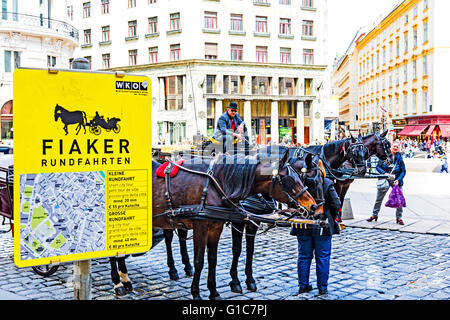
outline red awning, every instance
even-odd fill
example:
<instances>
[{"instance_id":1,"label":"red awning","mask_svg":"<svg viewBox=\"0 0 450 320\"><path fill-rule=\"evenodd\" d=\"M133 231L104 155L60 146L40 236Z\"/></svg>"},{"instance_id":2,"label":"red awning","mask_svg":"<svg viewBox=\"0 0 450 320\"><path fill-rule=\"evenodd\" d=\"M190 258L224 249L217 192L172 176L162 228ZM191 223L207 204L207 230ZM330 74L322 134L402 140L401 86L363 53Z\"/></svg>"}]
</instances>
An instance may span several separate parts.
<instances>
[{"instance_id":1,"label":"red awning","mask_svg":"<svg viewBox=\"0 0 450 320\"><path fill-rule=\"evenodd\" d=\"M426 134L426 138L427 137L431 136L436 126L437 125L431 125Z\"/></svg>"},{"instance_id":2,"label":"red awning","mask_svg":"<svg viewBox=\"0 0 450 320\"><path fill-rule=\"evenodd\" d=\"M405 126L405 128L397 135L404 136L418 136L429 126L427 125L419 125L415 126Z\"/></svg>"},{"instance_id":3,"label":"red awning","mask_svg":"<svg viewBox=\"0 0 450 320\"><path fill-rule=\"evenodd\" d=\"M450 124L448 125L444 125L440 124L439 126L441 133L442 137L444 137L449 138L450 136Z\"/></svg>"}]
</instances>

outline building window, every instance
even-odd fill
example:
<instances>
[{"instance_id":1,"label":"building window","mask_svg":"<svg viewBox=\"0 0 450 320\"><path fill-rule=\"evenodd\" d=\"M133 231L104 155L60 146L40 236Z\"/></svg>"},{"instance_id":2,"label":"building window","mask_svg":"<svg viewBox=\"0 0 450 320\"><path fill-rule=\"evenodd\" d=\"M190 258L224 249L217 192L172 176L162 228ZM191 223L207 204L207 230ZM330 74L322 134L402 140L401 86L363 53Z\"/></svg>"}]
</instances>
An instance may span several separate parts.
<instances>
[{"instance_id":1,"label":"building window","mask_svg":"<svg viewBox=\"0 0 450 320\"><path fill-rule=\"evenodd\" d=\"M291 0L279 0L279 3L285 5L291 5Z\"/></svg>"},{"instance_id":2,"label":"building window","mask_svg":"<svg viewBox=\"0 0 450 320\"><path fill-rule=\"evenodd\" d=\"M91 29L86 29L88 30L84 30L84 44L91 44Z\"/></svg>"},{"instance_id":3,"label":"building window","mask_svg":"<svg viewBox=\"0 0 450 320\"><path fill-rule=\"evenodd\" d=\"M47 67L56 67L56 58L57 57L53 56L48 55L47 58Z\"/></svg>"},{"instance_id":4,"label":"building window","mask_svg":"<svg viewBox=\"0 0 450 320\"><path fill-rule=\"evenodd\" d=\"M427 9L428 9L428 0L424 0L424 10Z\"/></svg>"},{"instance_id":5,"label":"building window","mask_svg":"<svg viewBox=\"0 0 450 320\"><path fill-rule=\"evenodd\" d=\"M257 95L270 95L270 81L269 77L265 77L255 76L257 77L252 77L252 94Z\"/></svg>"},{"instance_id":6,"label":"building window","mask_svg":"<svg viewBox=\"0 0 450 320\"><path fill-rule=\"evenodd\" d=\"M309 65L313 65L314 63L314 50L312 49L304 49L303 52L304 64Z\"/></svg>"},{"instance_id":7,"label":"building window","mask_svg":"<svg viewBox=\"0 0 450 320\"><path fill-rule=\"evenodd\" d=\"M215 75L207 75L206 78L206 93L212 94L215 93ZM214 114L211 115L214 116ZM208 115L210 115L209 113Z\"/></svg>"},{"instance_id":8,"label":"building window","mask_svg":"<svg viewBox=\"0 0 450 320\"><path fill-rule=\"evenodd\" d=\"M137 65L137 49L133 49L135 50L131 50L127 51L129 52L129 65L132 66Z\"/></svg>"},{"instance_id":9,"label":"building window","mask_svg":"<svg viewBox=\"0 0 450 320\"><path fill-rule=\"evenodd\" d=\"M405 33L404 38L404 53L407 53L408 51L408 33Z\"/></svg>"},{"instance_id":10,"label":"building window","mask_svg":"<svg viewBox=\"0 0 450 320\"><path fill-rule=\"evenodd\" d=\"M150 47L149 50L149 63L157 63L158 61L158 47Z\"/></svg>"},{"instance_id":11,"label":"building window","mask_svg":"<svg viewBox=\"0 0 450 320\"><path fill-rule=\"evenodd\" d=\"M428 93L427 91L423 91L423 112L428 112Z\"/></svg>"},{"instance_id":12,"label":"building window","mask_svg":"<svg viewBox=\"0 0 450 320\"><path fill-rule=\"evenodd\" d=\"M111 68L110 67L110 54L108 53L106 54L102 54L102 65L103 69Z\"/></svg>"},{"instance_id":13,"label":"building window","mask_svg":"<svg viewBox=\"0 0 450 320\"><path fill-rule=\"evenodd\" d=\"M424 56L423 59L423 76L428 76L428 56Z\"/></svg>"},{"instance_id":14,"label":"building window","mask_svg":"<svg viewBox=\"0 0 450 320\"><path fill-rule=\"evenodd\" d=\"M403 113L406 114L408 113L408 104L407 100L408 96L406 95L404 95L404 108Z\"/></svg>"},{"instance_id":15,"label":"building window","mask_svg":"<svg viewBox=\"0 0 450 320\"><path fill-rule=\"evenodd\" d=\"M424 42L425 44L428 40L428 21L424 22L423 28L424 38Z\"/></svg>"},{"instance_id":16,"label":"building window","mask_svg":"<svg viewBox=\"0 0 450 320\"><path fill-rule=\"evenodd\" d=\"M148 0L148 4L152 4L157 3L157 0Z\"/></svg>"},{"instance_id":17,"label":"building window","mask_svg":"<svg viewBox=\"0 0 450 320\"><path fill-rule=\"evenodd\" d=\"M148 30L149 34L153 34L158 32L158 17L150 17L152 18L148 18Z\"/></svg>"},{"instance_id":18,"label":"building window","mask_svg":"<svg viewBox=\"0 0 450 320\"><path fill-rule=\"evenodd\" d=\"M237 76L233 76L225 75L223 81L223 93L226 94L242 94L243 92L243 87L244 77Z\"/></svg>"},{"instance_id":19,"label":"building window","mask_svg":"<svg viewBox=\"0 0 450 320\"><path fill-rule=\"evenodd\" d=\"M170 76L165 78L165 110L183 110L183 76Z\"/></svg>"},{"instance_id":20,"label":"building window","mask_svg":"<svg viewBox=\"0 0 450 320\"><path fill-rule=\"evenodd\" d=\"M104 14L108 14L109 12L109 0L101 0L101 13Z\"/></svg>"},{"instance_id":21,"label":"building window","mask_svg":"<svg viewBox=\"0 0 450 320\"><path fill-rule=\"evenodd\" d=\"M136 0L128 0L128 8L132 8L136 7Z\"/></svg>"},{"instance_id":22,"label":"building window","mask_svg":"<svg viewBox=\"0 0 450 320\"><path fill-rule=\"evenodd\" d=\"M282 95L286 95L293 96L294 94L294 89L295 83L293 78L280 78L279 83L279 94ZM289 114L293 114L293 112L289 112Z\"/></svg>"},{"instance_id":23,"label":"building window","mask_svg":"<svg viewBox=\"0 0 450 320\"><path fill-rule=\"evenodd\" d=\"M284 18L280 18L280 31L279 29L280 34L285 35L290 35L291 33L291 19Z\"/></svg>"},{"instance_id":24,"label":"building window","mask_svg":"<svg viewBox=\"0 0 450 320\"><path fill-rule=\"evenodd\" d=\"M313 0L302 0L302 6L308 8L313 8Z\"/></svg>"},{"instance_id":25,"label":"building window","mask_svg":"<svg viewBox=\"0 0 450 320\"><path fill-rule=\"evenodd\" d=\"M180 13L172 13L174 14L170 14L170 29L171 31L180 30Z\"/></svg>"},{"instance_id":26,"label":"building window","mask_svg":"<svg viewBox=\"0 0 450 320\"><path fill-rule=\"evenodd\" d=\"M400 41L397 37L396 42L396 57L398 58L400 55Z\"/></svg>"},{"instance_id":27,"label":"building window","mask_svg":"<svg viewBox=\"0 0 450 320\"><path fill-rule=\"evenodd\" d=\"M90 2L85 2L87 3L83 3L83 18L91 17L90 16L90 10L91 6Z\"/></svg>"},{"instance_id":28,"label":"building window","mask_svg":"<svg viewBox=\"0 0 450 320\"><path fill-rule=\"evenodd\" d=\"M180 60L180 44L173 44L175 45L170 45L170 55L171 61L176 61Z\"/></svg>"},{"instance_id":29,"label":"building window","mask_svg":"<svg viewBox=\"0 0 450 320\"><path fill-rule=\"evenodd\" d=\"M207 29L217 29L217 12L205 12L204 15L204 27Z\"/></svg>"},{"instance_id":30,"label":"building window","mask_svg":"<svg viewBox=\"0 0 450 320\"><path fill-rule=\"evenodd\" d=\"M303 20L303 24L302 33L303 36L313 36L313 21L307 20Z\"/></svg>"},{"instance_id":31,"label":"building window","mask_svg":"<svg viewBox=\"0 0 450 320\"><path fill-rule=\"evenodd\" d=\"M242 61L243 59L243 46L241 45L231 45L231 60L234 61Z\"/></svg>"},{"instance_id":32,"label":"building window","mask_svg":"<svg viewBox=\"0 0 450 320\"><path fill-rule=\"evenodd\" d=\"M242 31L243 29L243 18L242 14L231 14L230 23L231 23L230 28L230 30L235 31Z\"/></svg>"},{"instance_id":33,"label":"building window","mask_svg":"<svg viewBox=\"0 0 450 320\"><path fill-rule=\"evenodd\" d=\"M418 13L418 4L417 4L415 5L414 6L413 11L414 17L417 17Z\"/></svg>"},{"instance_id":34,"label":"building window","mask_svg":"<svg viewBox=\"0 0 450 320\"><path fill-rule=\"evenodd\" d=\"M254 0L254 3L268 4L268 0Z\"/></svg>"},{"instance_id":35,"label":"building window","mask_svg":"<svg viewBox=\"0 0 450 320\"><path fill-rule=\"evenodd\" d=\"M414 80L417 79L417 60L413 60L413 78Z\"/></svg>"},{"instance_id":36,"label":"building window","mask_svg":"<svg viewBox=\"0 0 450 320\"><path fill-rule=\"evenodd\" d=\"M128 22L128 35L129 37L136 36L137 34L137 20L133 20Z\"/></svg>"},{"instance_id":37,"label":"building window","mask_svg":"<svg viewBox=\"0 0 450 320\"><path fill-rule=\"evenodd\" d=\"M218 44L216 43L205 43L205 59L210 60L216 60L218 55Z\"/></svg>"},{"instance_id":38,"label":"building window","mask_svg":"<svg viewBox=\"0 0 450 320\"><path fill-rule=\"evenodd\" d=\"M407 12L404 17L404 24L407 24L409 21L409 16L408 12Z\"/></svg>"},{"instance_id":39,"label":"building window","mask_svg":"<svg viewBox=\"0 0 450 320\"><path fill-rule=\"evenodd\" d=\"M110 26L103 26L102 29L102 41L109 41L110 39Z\"/></svg>"},{"instance_id":40,"label":"building window","mask_svg":"<svg viewBox=\"0 0 450 320\"><path fill-rule=\"evenodd\" d=\"M418 38L417 29L414 29L413 32L413 48L417 48L418 44Z\"/></svg>"},{"instance_id":41,"label":"building window","mask_svg":"<svg viewBox=\"0 0 450 320\"><path fill-rule=\"evenodd\" d=\"M69 20L73 20L73 5L69 5L71 6L67 6L67 15Z\"/></svg>"},{"instance_id":42,"label":"building window","mask_svg":"<svg viewBox=\"0 0 450 320\"><path fill-rule=\"evenodd\" d=\"M256 16L256 27L255 31L261 33L267 33L267 17L261 16Z\"/></svg>"},{"instance_id":43,"label":"building window","mask_svg":"<svg viewBox=\"0 0 450 320\"><path fill-rule=\"evenodd\" d=\"M266 46L257 46L256 49L256 58L257 62L261 62L265 63L268 62L268 47Z\"/></svg>"},{"instance_id":44,"label":"building window","mask_svg":"<svg viewBox=\"0 0 450 320\"><path fill-rule=\"evenodd\" d=\"M280 62L286 64L290 64L291 62L291 49L289 48L280 48Z\"/></svg>"}]
</instances>

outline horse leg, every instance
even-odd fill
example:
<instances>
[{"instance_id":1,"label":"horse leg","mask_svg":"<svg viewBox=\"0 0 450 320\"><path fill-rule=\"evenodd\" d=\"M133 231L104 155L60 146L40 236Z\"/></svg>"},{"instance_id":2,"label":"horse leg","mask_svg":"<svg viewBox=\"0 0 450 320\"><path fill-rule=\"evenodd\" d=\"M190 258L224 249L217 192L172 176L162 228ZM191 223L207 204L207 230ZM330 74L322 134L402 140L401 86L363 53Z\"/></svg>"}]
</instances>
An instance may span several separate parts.
<instances>
[{"instance_id":1,"label":"horse leg","mask_svg":"<svg viewBox=\"0 0 450 320\"><path fill-rule=\"evenodd\" d=\"M177 271L175 267L175 263L173 258L172 249L172 243L174 230L163 230L166 247L167 259L167 264L169 268L169 276L171 280L178 280L179 278Z\"/></svg>"},{"instance_id":2,"label":"horse leg","mask_svg":"<svg viewBox=\"0 0 450 320\"><path fill-rule=\"evenodd\" d=\"M77 136L78 134L81 129L81 125L79 122L76 129L77 130L76 133Z\"/></svg>"},{"instance_id":3,"label":"horse leg","mask_svg":"<svg viewBox=\"0 0 450 320\"><path fill-rule=\"evenodd\" d=\"M193 269L190 263L189 256L188 254L186 241L187 237L188 231L184 229L179 229L178 232L180 248L181 258L182 256L182 262L185 266L185 268L184 268L186 276L190 277L193 276Z\"/></svg>"},{"instance_id":4,"label":"horse leg","mask_svg":"<svg viewBox=\"0 0 450 320\"><path fill-rule=\"evenodd\" d=\"M131 292L133 291L133 287L131 282L128 276L128 274L125 261L126 257L119 257L121 258L117 258L117 260L119 271L119 275L121 279L121 284L122 282L124 289L125 287L126 292Z\"/></svg>"},{"instance_id":5,"label":"horse leg","mask_svg":"<svg viewBox=\"0 0 450 320\"><path fill-rule=\"evenodd\" d=\"M114 290L117 296L122 296L126 295L126 291L123 285L120 280L120 276L118 271L117 268L117 258L113 257L110 257L109 260L110 260L111 270L111 276L114 286Z\"/></svg>"},{"instance_id":6,"label":"horse leg","mask_svg":"<svg viewBox=\"0 0 450 320\"><path fill-rule=\"evenodd\" d=\"M215 226L209 230L208 235L207 245L208 251L208 288L210 290L210 294L209 299L212 300L221 300L220 295L216 289L216 277L217 257L217 253L218 245L223 228L223 223L219 223L210 223Z\"/></svg>"},{"instance_id":7,"label":"horse leg","mask_svg":"<svg viewBox=\"0 0 450 320\"><path fill-rule=\"evenodd\" d=\"M256 281L254 280L252 267L253 261L255 238L258 229L259 228L252 223L246 223L246 266L245 268L247 289L252 292L257 291Z\"/></svg>"},{"instance_id":8,"label":"horse leg","mask_svg":"<svg viewBox=\"0 0 450 320\"><path fill-rule=\"evenodd\" d=\"M244 223L238 223L240 224L233 223L234 228L232 228L232 248L233 258L230 270L230 274L232 279L229 284L232 292L238 293L242 293L242 288L240 284L240 281L238 277L238 269L237 271L239 259L242 249L242 241L243 237Z\"/></svg>"},{"instance_id":9,"label":"horse leg","mask_svg":"<svg viewBox=\"0 0 450 320\"><path fill-rule=\"evenodd\" d=\"M65 135L69 134L68 133L68 126L66 123L65 126L63 128L65 132Z\"/></svg>"},{"instance_id":10,"label":"horse leg","mask_svg":"<svg viewBox=\"0 0 450 320\"><path fill-rule=\"evenodd\" d=\"M194 232L194 274L191 286L191 293L194 300L201 300L200 292L199 287L199 283L201 274L204 264L204 256L208 233L207 235L208 230L205 222L199 222L194 222L193 234Z\"/></svg>"}]
</instances>

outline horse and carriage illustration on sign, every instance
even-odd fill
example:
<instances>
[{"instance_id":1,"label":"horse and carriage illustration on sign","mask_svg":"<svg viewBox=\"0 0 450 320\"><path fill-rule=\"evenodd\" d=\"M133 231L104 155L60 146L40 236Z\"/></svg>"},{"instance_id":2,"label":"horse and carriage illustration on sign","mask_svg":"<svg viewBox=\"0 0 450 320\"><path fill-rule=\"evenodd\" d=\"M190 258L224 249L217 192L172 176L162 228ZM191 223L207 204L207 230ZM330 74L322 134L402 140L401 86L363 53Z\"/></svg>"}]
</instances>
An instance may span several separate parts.
<instances>
[{"instance_id":1,"label":"horse and carriage illustration on sign","mask_svg":"<svg viewBox=\"0 0 450 320\"><path fill-rule=\"evenodd\" d=\"M57 104L54 111L55 121L61 120L64 124L63 131L64 129L66 136L68 133L68 126L70 125L77 124L76 131L77 136L83 126L84 132L86 134L86 126L88 126L90 132L96 135L100 135L102 128L108 132L112 131L115 133L119 133L121 128L118 123L120 119L115 117L106 119L96 111L95 116L88 123L85 111L69 111L65 109L61 106Z\"/></svg>"}]
</instances>

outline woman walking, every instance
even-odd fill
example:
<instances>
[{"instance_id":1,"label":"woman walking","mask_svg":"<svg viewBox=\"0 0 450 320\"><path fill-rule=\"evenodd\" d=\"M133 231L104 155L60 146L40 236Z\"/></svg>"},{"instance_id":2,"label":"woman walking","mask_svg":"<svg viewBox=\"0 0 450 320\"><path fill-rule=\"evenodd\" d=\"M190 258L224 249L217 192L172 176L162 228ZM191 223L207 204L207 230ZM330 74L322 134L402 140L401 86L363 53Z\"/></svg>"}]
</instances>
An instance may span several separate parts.
<instances>
[{"instance_id":1,"label":"woman walking","mask_svg":"<svg viewBox=\"0 0 450 320\"><path fill-rule=\"evenodd\" d=\"M383 162L379 162L376 169L379 173L384 174L389 173L395 176L395 181L384 180L380 180L377 184L377 195L375 204L373 208L373 213L371 217L366 221L371 222L374 220L377 221L379 212L384 198L389 189L395 185L397 185L402 189L404 184L403 180L406 174L406 170L404 162L401 155L399 151L400 147L398 143L394 143L391 148L394 158L394 163L391 167L387 165ZM404 225L404 221L402 219L403 208L396 208L396 222L400 225Z\"/></svg>"}]
</instances>

